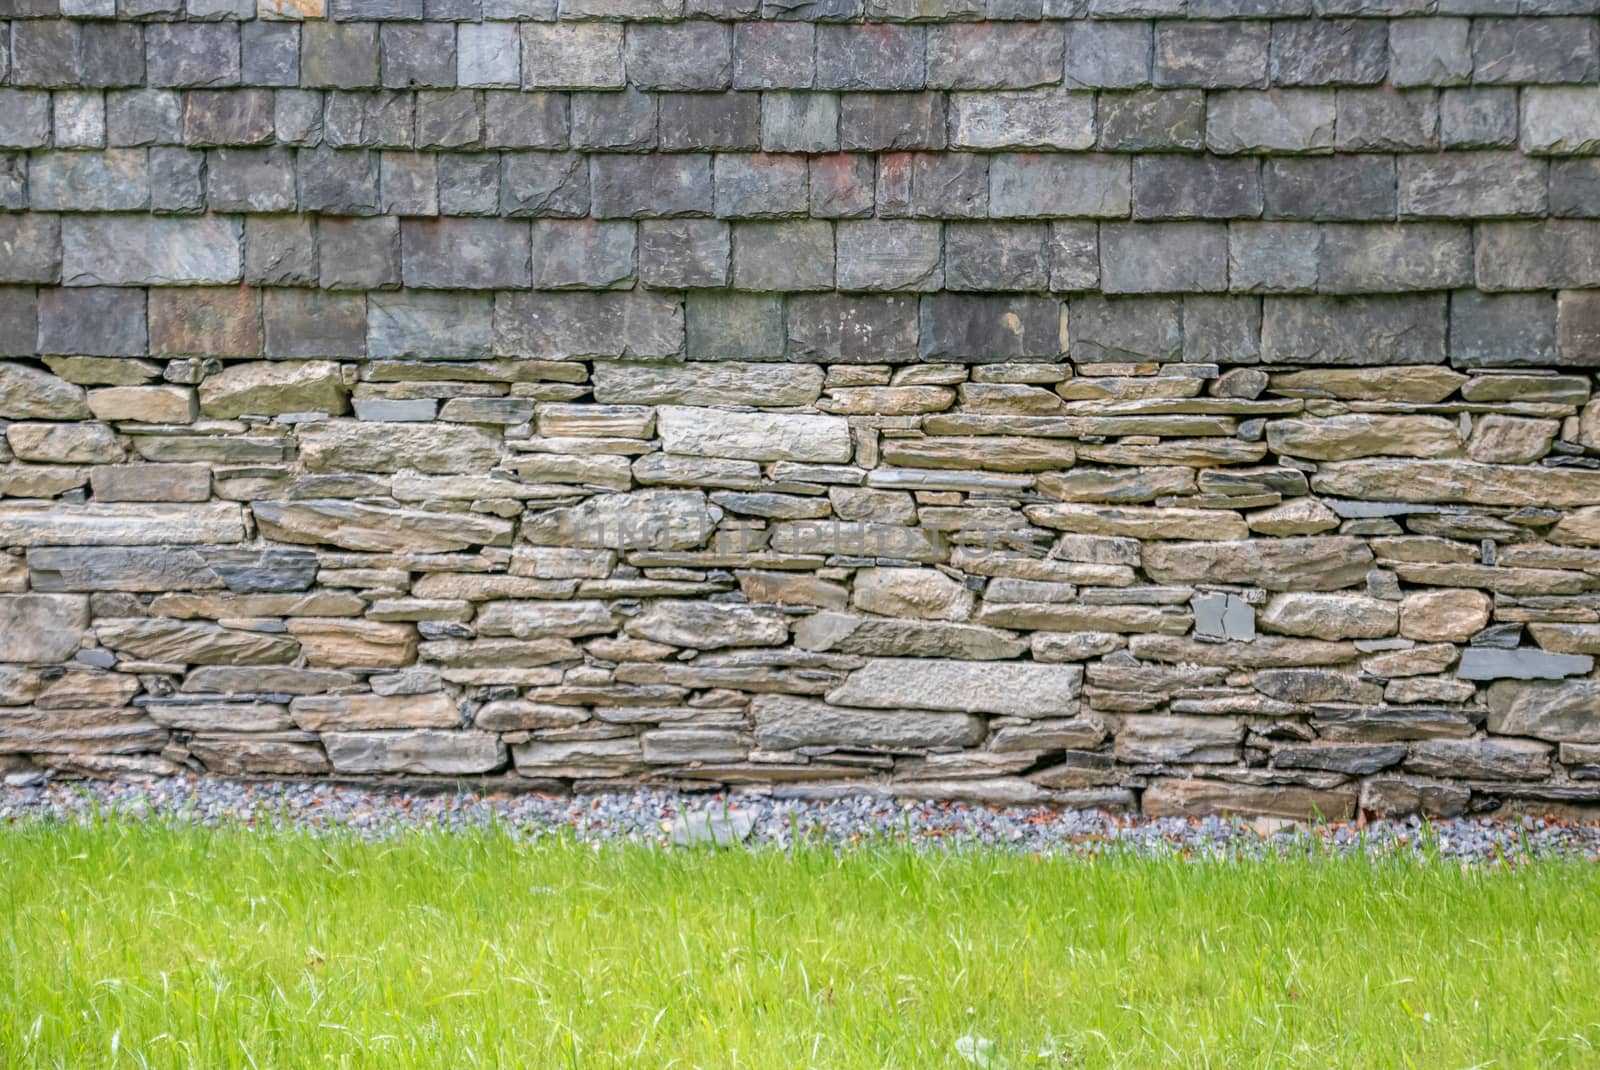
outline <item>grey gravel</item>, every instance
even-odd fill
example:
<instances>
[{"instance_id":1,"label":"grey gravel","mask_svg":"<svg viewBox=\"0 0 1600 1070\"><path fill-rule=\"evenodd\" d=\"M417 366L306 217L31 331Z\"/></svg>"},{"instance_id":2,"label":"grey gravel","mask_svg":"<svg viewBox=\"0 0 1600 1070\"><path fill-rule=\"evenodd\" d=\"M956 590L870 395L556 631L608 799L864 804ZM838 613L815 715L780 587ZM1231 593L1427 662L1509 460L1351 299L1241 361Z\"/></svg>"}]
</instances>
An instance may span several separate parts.
<instances>
[{"instance_id":1,"label":"grey gravel","mask_svg":"<svg viewBox=\"0 0 1600 1070\"><path fill-rule=\"evenodd\" d=\"M903 802L883 793L823 799L777 798L766 794L698 795L656 790L568 796L353 786L332 783L247 781L209 777L179 777L144 782L40 781L0 786L0 826L13 828L51 822L85 823L108 818L270 830L289 829L381 839L416 831L463 832L497 825L530 839L565 836L583 843L619 842L662 847L734 843L750 849L782 849L798 842L844 848L900 843L931 850L974 848L1085 857L1121 852L1142 856L1208 859L1286 856L1424 856L1466 862L1553 858L1600 861L1600 823L1573 823L1539 818L1371 821L1365 825L1307 825L1270 819L1218 818L1146 818L1093 811L1057 811L1039 808L991 808L961 803Z\"/></svg>"}]
</instances>

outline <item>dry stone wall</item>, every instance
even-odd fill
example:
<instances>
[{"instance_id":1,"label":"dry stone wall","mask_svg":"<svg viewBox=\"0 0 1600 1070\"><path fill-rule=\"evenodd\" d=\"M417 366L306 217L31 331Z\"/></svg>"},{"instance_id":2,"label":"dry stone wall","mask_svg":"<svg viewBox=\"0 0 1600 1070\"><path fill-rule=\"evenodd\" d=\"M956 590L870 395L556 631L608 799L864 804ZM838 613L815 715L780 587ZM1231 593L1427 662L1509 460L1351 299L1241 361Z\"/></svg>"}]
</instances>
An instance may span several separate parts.
<instances>
[{"instance_id":1,"label":"dry stone wall","mask_svg":"<svg viewBox=\"0 0 1600 1070\"><path fill-rule=\"evenodd\" d=\"M327 0L69 0L0 0L0 768L12 774L474 777L541 788L639 782L1296 816L1600 805L1600 411L1600 4L1570 0Z\"/></svg>"}]
</instances>

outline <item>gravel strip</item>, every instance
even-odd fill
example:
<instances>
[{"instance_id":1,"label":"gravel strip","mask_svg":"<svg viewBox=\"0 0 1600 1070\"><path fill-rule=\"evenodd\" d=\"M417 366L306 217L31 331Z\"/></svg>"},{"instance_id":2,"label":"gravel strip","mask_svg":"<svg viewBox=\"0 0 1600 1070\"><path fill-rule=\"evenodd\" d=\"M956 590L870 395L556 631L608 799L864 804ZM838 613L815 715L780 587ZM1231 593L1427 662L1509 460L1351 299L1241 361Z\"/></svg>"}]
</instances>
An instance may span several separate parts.
<instances>
[{"instance_id":1,"label":"gravel strip","mask_svg":"<svg viewBox=\"0 0 1600 1070\"><path fill-rule=\"evenodd\" d=\"M102 817L350 833L374 839L417 830L471 830L498 823L530 838L564 835L585 843L622 842L659 846L688 843L739 842L759 848L783 848L796 841L848 847L904 840L925 849L980 847L1020 852L1088 856L1121 850L1144 856L1251 858L1295 854L1421 855L1428 848L1451 860L1474 861L1560 857L1600 862L1600 824L1577 824L1531 818L1512 821L1477 818L1425 823L1416 818L1354 825L1305 826L1267 819L1148 819L1097 812L1018 808L996 809L959 803L901 802L881 795L807 800L748 795L725 797L658 791L570 796L398 790L305 782L258 782L189 776L139 784L93 781L0 786L0 825L13 827L42 820L82 822Z\"/></svg>"}]
</instances>

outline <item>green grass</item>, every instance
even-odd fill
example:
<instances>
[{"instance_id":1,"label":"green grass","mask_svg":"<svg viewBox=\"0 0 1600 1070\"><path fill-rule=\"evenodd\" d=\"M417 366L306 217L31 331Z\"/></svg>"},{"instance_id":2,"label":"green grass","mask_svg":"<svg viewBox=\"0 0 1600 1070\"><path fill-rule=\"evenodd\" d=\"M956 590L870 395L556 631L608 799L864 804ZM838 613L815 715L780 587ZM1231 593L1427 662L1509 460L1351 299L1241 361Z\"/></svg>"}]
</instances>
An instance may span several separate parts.
<instances>
[{"instance_id":1,"label":"green grass","mask_svg":"<svg viewBox=\"0 0 1600 1070\"><path fill-rule=\"evenodd\" d=\"M108 822L85 828L26 826L0 832L0 1066L8 1067L605 1067L973 1067L956 1052L958 1037L984 1037L987 1067L1592 1067L1600 1065L1600 867L1545 863L1505 870L1391 861L1220 863L1049 860L974 852L922 855L891 847L832 852L661 851L520 842L507 834L414 834L390 843Z\"/></svg>"}]
</instances>

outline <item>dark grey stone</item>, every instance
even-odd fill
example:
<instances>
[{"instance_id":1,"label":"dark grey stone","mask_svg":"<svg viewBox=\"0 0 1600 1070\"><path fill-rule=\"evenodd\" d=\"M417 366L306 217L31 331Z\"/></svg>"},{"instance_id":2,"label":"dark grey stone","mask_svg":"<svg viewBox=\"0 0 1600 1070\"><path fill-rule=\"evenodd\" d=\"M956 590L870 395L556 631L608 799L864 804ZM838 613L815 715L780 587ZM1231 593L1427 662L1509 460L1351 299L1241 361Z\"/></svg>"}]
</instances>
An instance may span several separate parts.
<instances>
[{"instance_id":1,"label":"dark grey stone","mask_svg":"<svg viewBox=\"0 0 1600 1070\"><path fill-rule=\"evenodd\" d=\"M664 151L694 151L698 150L751 151L760 147L760 93L729 92L725 93L707 93L663 94L658 98L659 120L659 147Z\"/></svg>"},{"instance_id":2,"label":"dark grey stone","mask_svg":"<svg viewBox=\"0 0 1600 1070\"><path fill-rule=\"evenodd\" d=\"M299 28L296 24L265 21L250 21L241 25L241 84L248 86L279 87L292 87L298 85L300 36Z\"/></svg>"},{"instance_id":3,"label":"dark grey stone","mask_svg":"<svg viewBox=\"0 0 1600 1070\"><path fill-rule=\"evenodd\" d=\"M925 92L921 93L847 93L840 100L839 141L844 151L888 151L912 149L942 149L946 142L946 119L944 94Z\"/></svg>"},{"instance_id":4,"label":"dark grey stone","mask_svg":"<svg viewBox=\"0 0 1600 1070\"><path fill-rule=\"evenodd\" d=\"M729 88L732 84L732 29L726 24L706 21L663 24L635 23L629 25L626 34L626 71L629 84L644 89L703 91Z\"/></svg>"},{"instance_id":5,"label":"dark grey stone","mask_svg":"<svg viewBox=\"0 0 1600 1070\"><path fill-rule=\"evenodd\" d=\"M400 223L392 217L325 219L318 224L319 282L322 288L333 290L366 290L398 287L401 277Z\"/></svg>"},{"instance_id":6,"label":"dark grey stone","mask_svg":"<svg viewBox=\"0 0 1600 1070\"><path fill-rule=\"evenodd\" d=\"M809 158L809 213L816 218L850 218L871 216L875 205L876 163L874 156L864 154L834 154Z\"/></svg>"},{"instance_id":7,"label":"dark grey stone","mask_svg":"<svg viewBox=\"0 0 1600 1070\"><path fill-rule=\"evenodd\" d=\"M158 213L197 213L204 209L203 173L205 152L171 147L155 147L148 150L148 166L151 188L151 209Z\"/></svg>"},{"instance_id":8,"label":"dark grey stone","mask_svg":"<svg viewBox=\"0 0 1600 1070\"><path fill-rule=\"evenodd\" d=\"M735 289L784 292L830 289L834 286L834 246L833 225L825 221L798 221L745 222L733 226L732 278Z\"/></svg>"},{"instance_id":9,"label":"dark grey stone","mask_svg":"<svg viewBox=\"0 0 1600 1070\"><path fill-rule=\"evenodd\" d=\"M1021 89L1063 82L1064 27L1058 22L1022 23L986 22L941 24L928 28L926 84L931 88L974 89Z\"/></svg>"},{"instance_id":10,"label":"dark grey stone","mask_svg":"<svg viewBox=\"0 0 1600 1070\"><path fill-rule=\"evenodd\" d=\"M57 152L34 155L28 171L28 188L34 211L133 211L146 209L151 201L146 152L141 149L111 149L103 152Z\"/></svg>"},{"instance_id":11,"label":"dark grey stone","mask_svg":"<svg viewBox=\"0 0 1600 1070\"><path fill-rule=\"evenodd\" d=\"M1260 361L1261 319L1261 301L1253 297L1230 297L1189 294L1183 298L1183 361L1194 363L1251 364Z\"/></svg>"},{"instance_id":12,"label":"dark grey stone","mask_svg":"<svg viewBox=\"0 0 1600 1070\"><path fill-rule=\"evenodd\" d=\"M1152 27L1148 22L1125 21L1084 21L1067 23L1065 43L1065 85L1086 88L1130 89L1149 85L1151 81L1152 59Z\"/></svg>"},{"instance_id":13,"label":"dark grey stone","mask_svg":"<svg viewBox=\"0 0 1600 1070\"><path fill-rule=\"evenodd\" d=\"M1096 294L1071 297L1068 317L1069 355L1076 362L1175 361L1182 359L1182 305L1178 299L1142 297L1107 298Z\"/></svg>"},{"instance_id":14,"label":"dark grey stone","mask_svg":"<svg viewBox=\"0 0 1600 1070\"><path fill-rule=\"evenodd\" d=\"M678 357L684 349L684 306L673 296L643 292L536 293L501 293L496 299L494 318L494 346L496 354L537 356L544 359L571 357L632 357L644 360Z\"/></svg>"},{"instance_id":15,"label":"dark grey stone","mask_svg":"<svg viewBox=\"0 0 1600 1070\"><path fill-rule=\"evenodd\" d=\"M775 359L784 354L784 316L782 299L778 297L721 293L691 293L686 300L687 356L692 359Z\"/></svg>"},{"instance_id":16,"label":"dark grey stone","mask_svg":"<svg viewBox=\"0 0 1600 1070\"><path fill-rule=\"evenodd\" d=\"M1197 90L1139 90L1130 92L1105 92L1098 97L1099 148L1113 151L1136 151L1186 149L1200 149L1204 144L1205 95Z\"/></svg>"},{"instance_id":17,"label":"dark grey stone","mask_svg":"<svg viewBox=\"0 0 1600 1070\"><path fill-rule=\"evenodd\" d=\"M684 154L669 156L598 155L591 159L592 192L591 213L598 218L645 218L681 215L711 215L713 208L713 189L710 155Z\"/></svg>"},{"instance_id":18,"label":"dark grey stone","mask_svg":"<svg viewBox=\"0 0 1600 1070\"><path fill-rule=\"evenodd\" d=\"M762 124L761 147L768 152L833 152L838 150L839 97L830 93L772 92L762 94Z\"/></svg>"},{"instance_id":19,"label":"dark grey stone","mask_svg":"<svg viewBox=\"0 0 1600 1070\"><path fill-rule=\"evenodd\" d=\"M1440 144L1447 149L1504 147L1516 145L1518 129L1517 91L1513 88L1475 87L1447 89L1440 93Z\"/></svg>"},{"instance_id":20,"label":"dark grey stone","mask_svg":"<svg viewBox=\"0 0 1600 1070\"><path fill-rule=\"evenodd\" d=\"M434 90L417 92L416 97L415 146L420 149L455 149L472 147L481 141L482 133L478 93L470 90ZM407 147L413 143L407 139L394 147Z\"/></svg>"},{"instance_id":21,"label":"dark grey stone","mask_svg":"<svg viewBox=\"0 0 1600 1070\"><path fill-rule=\"evenodd\" d=\"M1066 346L1062 330L1063 316L1059 299L1021 296L1009 297L946 293L924 297L921 304L919 354L925 360L956 360L982 363L1037 359L1053 360L1062 356Z\"/></svg>"},{"instance_id":22,"label":"dark grey stone","mask_svg":"<svg viewBox=\"0 0 1600 1070\"><path fill-rule=\"evenodd\" d=\"M575 217L585 215L590 207L589 170L585 157L571 153L533 152L511 152L504 155L502 180L500 186L500 211L507 216L542 216ZM447 176L441 166L441 197L457 176ZM443 159L454 161L462 158L452 155ZM452 211L442 203L441 208L448 214ZM492 156L482 161L486 168Z\"/></svg>"},{"instance_id":23,"label":"dark grey stone","mask_svg":"<svg viewBox=\"0 0 1600 1070\"><path fill-rule=\"evenodd\" d=\"M600 289L631 286L635 275L635 224L628 222L598 222L591 220L547 219L531 223L531 252L532 284L535 289L583 288Z\"/></svg>"},{"instance_id":24,"label":"dark grey stone","mask_svg":"<svg viewBox=\"0 0 1600 1070\"><path fill-rule=\"evenodd\" d=\"M240 32L238 23L180 23L153 23L145 28L146 68L148 84L157 87L215 87L239 85L241 72L240 53Z\"/></svg>"},{"instance_id":25,"label":"dark grey stone","mask_svg":"<svg viewBox=\"0 0 1600 1070\"><path fill-rule=\"evenodd\" d=\"M378 24L307 20L301 27L300 81L302 86L347 89L378 86L380 81Z\"/></svg>"},{"instance_id":26,"label":"dark grey stone","mask_svg":"<svg viewBox=\"0 0 1600 1070\"><path fill-rule=\"evenodd\" d=\"M1383 82L1388 68L1389 52L1388 23L1380 20L1338 20L1318 19L1273 22L1271 78L1273 84L1287 86L1372 85Z\"/></svg>"},{"instance_id":27,"label":"dark grey stone","mask_svg":"<svg viewBox=\"0 0 1600 1070\"><path fill-rule=\"evenodd\" d=\"M1600 78L1600 28L1593 17L1569 18L1481 18L1474 21L1472 31L1473 81L1487 84L1593 82Z\"/></svg>"},{"instance_id":28,"label":"dark grey stone","mask_svg":"<svg viewBox=\"0 0 1600 1070\"><path fill-rule=\"evenodd\" d=\"M726 286L729 281L730 259L730 234L728 225L718 220L700 219L644 220L639 226L639 276L644 285L667 289L714 288Z\"/></svg>"},{"instance_id":29,"label":"dark grey stone","mask_svg":"<svg viewBox=\"0 0 1600 1070\"><path fill-rule=\"evenodd\" d=\"M1334 143L1338 151L1418 151L1436 148L1438 144L1438 91L1430 89L1397 90L1390 88L1340 89L1337 95L1337 136Z\"/></svg>"},{"instance_id":30,"label":"dark grey stone","mask_svg":"<svg viewBox=\"0 0 1600 1070\"><path fill-rule=\"evenodd\" d=\"M1131 166L1128 157L1105 155L1041 155L997 154L990 161L990 214L996 218L1052 217L1118 218L1128 215L1131 199Z\"/></svg>"},{"instance_id":31,"label":"dark grey stone","mask_svg":"<svg viewBox=\"0 0 1600 1070\"><path fill-rule=\"evenodd\" d=\"M0 214L0 283L54 283L60 281L62 260L62 238L60 218L52 213Z\"/></svg>"},{"instance_id":32,"label":"dark grey stone","mask_svg":"<svg viewBox=\"0 0 1600 1070\"><path fill-rule=\"evenodd\" d=\"M657 135L657 101L655 95L629 88L619 92L571 93L572 148L632 151L655 148Z\"/></svg>"},{"instance_id":33,"label":"dark grey stone","mask_svg":"<svg viewBox=\"0 0 1600 1070\"><path fill-rule=\"evenodd\" d=\"M259 149L216 149L209 154L206 171L208 205L213 212L288 212L296 209L296 176L293 150L280 147Z\"/></svg>"},{"instance_id":34,"label":"dark grey stone","mask_svg":"<svg viewBox=\"0 0 1600 1070\"><path fill-rule=\"evenodd\" d=\"M527 162L516 163L516 154L507 154L505 165L506 185L502 190L502 163L500 155L495 153L446 153L437 155L436 163L439 185L439 212L445 215L497 215L503 210L502 205L515 206L513 179L523 180L516 172ZM569 181L576 182L575 199L578 206L563 214L580 215L587 207L587 172L575 159L567 157L567 168L562 171ZM507 207L507 214L517 214Z\"/></svg>"},{"instance_id":35,"label":"dark grey stone","mask_svg":"<svg viewBox=\"0 0 1600 1070\"><path fill-rule=\"evenodd\" d=\"M1330 157L1314 157L1266 160L1263 165L1265 216L1272 219L1365 220L1394 219L1397 211L1395 165L1393 157L1382 155L1338 155Z\"/></svg>"},{"instance_id":36,"label":"dark grey stone","mask_svg":"<svg viewBox=\"0 0 1600 1070\"><path fill-rule=\"evenodd\" d=\"M109 92L106 96L107 143L111 146L137 146L163 143L172 144L181 141L182 96L173 90L135 89ZM0 118L0 130L4 129L6 119ZM0 107L0 116L4 116L8 109Z\"/></svg>"},{"instance_id":37,"label":"dark grey stone","mask_svg":"<svg viewBox=\"0 0 1600 1070\"><path fill-rule=\"evenodd\" d=\"M850 90L909 90L922 88L924 81L925 55L925 30L922 26L885 24L825 24L817 26L815 83L818 88Z\"/></svg>"},{"instance_id":38,"label":"dark grey stone","mask_svg":"<svg viewBox=\"0 0 1600 1070\"><path fill-rule=\"evenodd\" d=\"M251 284L269 286L315 286L317 281L314 222L308 217L287 215L270 217L252 216L245 220L244 282Z\"/></svg>"},{"instance_id":39,"label":"dark grey stone","mask_svg":"<svg viewBox=\"0 0 1600 1070\"><path fill-rule=\"evenodd\" d=\"M808 205L808 159L803 155L762 153L753 156L730 154L718 156L715 163L714 202L716 215L726 218L763 218L806 215Z\"/></svg>"},{"instance_id":40,"label":"dark grey stone","mask_svg":"<svg viewBox=\"0 0 1600 1070\"><path fill-rule=\"evenodd\" d=\"M241 89L237 90L196 90L188 93L184 110L183 141L192 145L245 145L266 143L273 138L275 102L272 91L263 89Z\"/></svg>"},{"instance_id":41,"label":"dark grey stone","mask_svg":"<svg viewBox=\"0 0 1600 1070\"><path fill-rule=\"evenodd\" d=\"M951 223L945 226L945 287L958 291L1043 291L1050 288L1050 254L1049 227L1039 223Z\"/></svg>"},{"instance_id":42,"label":"dark grey stone","mask_svg":"<svg viewBox=\"0 0 1600 1070\"><path fill-rule=\"evenodd\" d=\"M878 158L876 199L878 214L884 218L913 217L962 219L984 218L988 215L991 156L966 152L945 154L911 152L884 155Z\"/></svg>"},{"instance_id":43,"label":"dark grey stone","mask_svg":"<svg viewBox=\"0 0 1600 1070\"><path fill-rule=\"evenodd\" d=\"M147 352L146 302L143 290L102 287L48 289L40 291L37 304L39 353L93 356L140 356Z\"/></svg>"},{"instance_id":44,"label":"dark grey stone","mask_svg":"<svg viewBox=\"0 0 1600 1070\"><path fill-rule=\"evenodd\" d=\"M299 152L297 158L301 210L321 212L334 215L375 215L379 209L379 157L374 153L362 150L315 149Z\"/></svg>"},{"instance_id":45,"label":"dark grey stone","mask_svg":"<svg viewBox=\"0 0 1600 1070\"><path fill-rule=\"evenodd\" d=\"M796 295L786 302L787 345L785 353L790 360L820 363L903 363L918 360L918 299L913 296L832 294Z\"/></svg>"},{"instance_id":46,"label":"dark grey stone","mask_svg":"<svg viewBox=\"0 0 1600 1070\"><path fill-rule=\"evenodd\" d=\"M528 224L520 221L463 218L432 220L405 220L400 225L405 286L427 289L492 289L525 288L530 284Z\"/></svg>"},{"instance_id":47,"label":"dark grey stone","mask_svg":"<svg viewBox=\"0 0 1600 1070\"><path fill-rule=\"evenodd\" d=\"M1228 237L1225 223L1177 222L1173 223L1105 223L1100 228L1101 288L1107 294L1218 292L1228 289Z\"/></svg>"},{"instance_id":48,"label":"dark grey stone","mask_svg":"<svg viewBox=\"0 0 1600 1070\"><path fill-rule=\"evenodd\" d=\"M1267 83L1269 43L1268 23L1263 22L1212 22L1179 20L1159 23L1155 29L1153 78L1157 87L1224 88L1264 87Z\"/></svg>"},{"instance_id":49,"label":"dark grey stone","mask_svg":"<svg viewBox=\"0 0 1600 1070\"><path fill-rule=\"evenodd\" d=\"M1557 301L1551 294L1486 294L1473 290L1463 290L1450 295L1450 360L1454 366L1468 368L1549 364L1556 361L1556 335Z\"/></svg>"},{"instance_id":50,"label":"dark grey stone","mask_svg":"<svg viewBox=\"0 0 1600 1070\"><path fill-rule=\"evenodd\" d=\"M1133 215L1140 219L1187 218L1225 219L1259 217L1264 209L1259 161L1252 158L1181 155L1136 155L1133 164Z\"/></svg>"},{"instance_id":51,"label":"dark grey stone","mask_svg":"<svg viewBox=\"0 0 1600 1070\"><path fill-rule=\"evenodd\" d=\"M307 289L268 289L263 296L263 320L266 355L274 357L360 357L367 353L367 301L361 294L339 294Z\"/></svg>"},{"instance_id":52,"label":"dark grey stone","mask_svg":"<svg viewBox=\"0 0 1600 1070\"><path fill-rule=\"evenodd\" d=\"M939 223L904 220L864 220L842 222L836 225L837 285L841 291L904 291L927 292L941 288L942 227Z\"/></svg>"},{"instance_id":53,"label":"dark grey stone","mask_svg":"<svg viewBox=\"0 0 1600 1070\"><path fill-rule=\"evenodd\" d=\"M447 24L429 23L406 24L386 23L380 27L381 84L388 89L447 88L455 84L456 56L456 28Z\"/></svg>"},{"instance_id":54,"label":"dark grey stone","mask_svg":"<svg viewBox=\"0 0 1600 1070\"><path fill-rule=\"evenodd\" d=\"M1313 297L1264 297L1261 356L1264 362L1345 365L1434 364L1445 361L1446 299L1441 295L1391 296L1389 295L1341 298Z\"/></svg>"},{"instance_id":55,"label":"dark grey stone","mask_svg":"<svg viewBox=\"0 0 1600 1070\"><path fill-rule=\"evenodd\" d=\"M492 350L493 332L492 302L490 296L458 293L401 292L368 294L366 354L373 357L399 357L465 359L488 356Z\"/></svg>"},{"instance_id":56,"label":"dark grey stone","mask_svg":"<svg viewBox=\"0 0 1600 1070\"><path fill-rule=\"evenodd\" d=\"M735 25L733 40L733 86L740 89L805 89L813 86L815 75L815 26L805 22L742 22Z\"/></svg>"}]
</instances>

